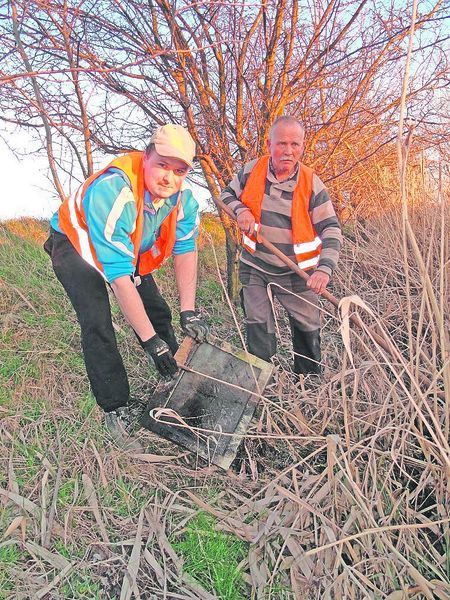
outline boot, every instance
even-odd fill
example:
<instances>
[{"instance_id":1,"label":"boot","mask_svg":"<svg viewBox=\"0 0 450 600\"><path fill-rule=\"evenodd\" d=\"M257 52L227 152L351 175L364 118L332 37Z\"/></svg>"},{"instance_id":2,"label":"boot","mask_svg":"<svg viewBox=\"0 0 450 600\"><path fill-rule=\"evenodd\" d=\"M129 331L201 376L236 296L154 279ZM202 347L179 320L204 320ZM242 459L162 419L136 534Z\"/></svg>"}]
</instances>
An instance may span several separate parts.
<instances>
[{"instance_id":1,"label":"boot","mask_svg":"<svg viewBox=\"0 0 450 600\"><path fill-rule=\"evenodd\" d=\"M297 327L293 327L293 349L296 354L294 354L294 360L293 371L297 374L316 374L320 376L322 372L321 361L320 334L320 329L312 331L302 331Z\"/></svg>"},{"instance_id":2,"label":"boot","mask_svg":"<svg viewBox=\"0 0 450 600\"><path fill-rule=\"evenodd\" d=\"M276 353L276 337L274 333L268 333L266 323L252 323L250 324L246 324L247 342L248 349L250 353L268 362L270 362L271 357Z\"/></svg>"},{"instance_id":3,"label":"boot","mask_svg":"<svg viewBox=\"0 0 450 600\"><path fill-rule=\"evenodd\" d=\"M132 438L132 434L137 425L136 420L132 415L129 408L125 406L110 412L105 413L104 422L105 427L116 444L123 449L137 453L144 453L145 451L143 447L138 440Z\"/></svg>"}]
</instances>

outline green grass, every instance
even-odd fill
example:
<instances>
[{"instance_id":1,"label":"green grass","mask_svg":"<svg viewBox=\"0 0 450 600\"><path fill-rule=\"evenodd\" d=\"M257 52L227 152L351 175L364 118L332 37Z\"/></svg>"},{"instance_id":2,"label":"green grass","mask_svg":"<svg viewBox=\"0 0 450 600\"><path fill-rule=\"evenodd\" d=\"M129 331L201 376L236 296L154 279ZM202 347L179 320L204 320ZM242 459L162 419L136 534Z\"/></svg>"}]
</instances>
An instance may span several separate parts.
<instances>
[{"instance_id":1,"label":"green grass","mask_svg":"<svg viewBox=\"0 0 450 600\"><path fill-rule=\"evenodd\" d=\"M55 551L65 558L70 561L76 560L77 561L81 560L84 556L86 552L86 548L82 545L77 547L74 543L70 543L66 545L63 541L58 539L53 544L53 550Z\"/></svg>"},{"instance_id":2,"label":"green grass","mask_svg":"<svg viewBox=\"0 0 450 600\"><path fill-rule=\"evenodd\" d=\"M12 577L7 572L0 568L0 600L8 600L12 598L12 593L15 587L15 584Z\"/></svg>"},{"instance_id":3,"label":"green grass","mask_svg":"<svg viewBox=\"0 0 450 600\"><path fill-rule=\"evenodd\" d=\"M203 281L201 287L197 291L197 298L200 303L213 305L218 302L223 302L223 290L221 284L217 281L211 278L211 279L208 278Z\"/></svg>"},{"instance_id":4,"label":"green grass","mask_svg":"<svg viewBox=\"0 0 450 600\"><path fill-rule=\"evenodd\" d=\"M13 565L17 564L22 554L16 544L11 544L0 547L0 565Z\"/></svg>"},{"instance_id":5,"label":"green grass","mask_svg":"<svg viewBox=\"0 0 450 600\"><path fill-rule=\"evenodd\" d=\"M58 506L62 507L66 507L70 505L74 501L75 487L75 479L71 479L62 482L58 491L58 496L57 500L58 502Z\"/></svg>"},{"instance_id":6,"label":"green grass","mask_svg":"<svg viewBox=\"0 0 450 600\"><path fill-rule=\"evenodd\" d=\"M114 482L114 485L110 487L108 492L105 497L104 503L115 507L115 511L117 515L123 518L134 517L139 514L141 508L153 493L151 489L142 488L141 485L122 477L118 477Z\"/></svg>"},{"instance_id":7,"label":"green grass","mask_svg":"<svg viewBox=\"0 0 450 600\"><path fill-rule=\"evenodd\" d=\"M16 544L0 546L0 600L5 600L8 598L12 598L11 593L15 588L15 584L13 575L9 573L10 568L17 566L21 557L21 553Z\"/></svg>"},{"instance_id":8,"label":"green grass","mask_svg":"<svg viewBox=\"0 0 450 600\"><path fill-rule=\"evenodd\" d=\"M14 354L6 352L1 354L2 361L2 365L0 368L0 376L5 382L5 384L9 384L16 385L19 383L19 370L23 365L23 360L18 356Z\"/></svg>"},{"instance_id":9,"label":"green grass","mask_svg":"<svg viewBox=\"0 0 450 600\"><path fill-rule=\"evenodd\" d=\"M231 535L216 531L215 526L215 520L210 516L204 513L199 513L195 518L191 520L182 539L172 539L171 542L176 552L183 557L185 571L207 589L216 593L221 600L245 600L250 596L246 592L246 587L242 579L239 564L245 557L247 552L247 544Z\"/></svg>"},{"instance_id":10,"label":"green grass","mask_svg":"<svg viewBox=\"0 0 450 600\"><path fill-rule=\"evenodd\" d=\"M61 597L65 600L102 600L101 588L98 582L95 581L89 574L81 572L72 575L60 589Z\"/></svg>"},{"instance_id":11,"label":"green grass","mask_svg":"<svg viewBox=\"0 0 450 600\"><path fill-rule=\"evenodd\" d=\"M7 406L11 400L14 387L18 384L19 376L19 368L21 367L22 363L21 359L17 356L9 352L0 352L0 406Z\"/></svg>"},{"instance_id":12,"label":"green grass","mask_svg":"<svg viewBox=\"0 0 450 600\"><path fill-rule=\"evenodd\" d=\"M30 398L28 401L25 396L23 407L21 411L22 419L25 423L29 421L35 421L47 413L47 409L46 400L39 398Z\"/></svg>"},{"instance_id":13,"label":"green grass","mask_svg":"<svg viewBox=\"0 0 450 600\"><path fill-rule=\"evenodd\" d=\"M37 455L38 452L45 454L40 444L35 441L31 441L23 442L16 438L15 441L15 452L17 456L16 472L17 482L21 488L25 486L34 480L41 468L41 463Z\"/></svg>"},{"instance_id":14,"label":"green grass","mask_svg":"<svg viewBox=\"0 0 450 600\"><path fill-rule=\"evenodd\" d=\"M94 410L96 406L96 402L94 396L88 391L78 402L81 419L85 419L91 415ZM83 367L84 369L84 362Z\"/></svg>"}]
</instances>

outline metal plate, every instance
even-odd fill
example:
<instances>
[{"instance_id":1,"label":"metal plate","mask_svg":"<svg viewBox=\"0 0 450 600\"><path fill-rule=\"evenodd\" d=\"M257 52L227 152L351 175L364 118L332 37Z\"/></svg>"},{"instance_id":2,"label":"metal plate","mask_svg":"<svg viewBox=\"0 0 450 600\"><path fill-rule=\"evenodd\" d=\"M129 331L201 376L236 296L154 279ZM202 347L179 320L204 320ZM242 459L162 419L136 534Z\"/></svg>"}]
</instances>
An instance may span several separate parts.
<instances>
[{"instance_id":1,"label":"metal plate","mask_svg":"<svg viewBox=\"0 0 450 600\"><path fill-rule=\"evenodd\" d=\"M187 370L182 370L171 385L161 381L150 400L142 418L141 423L144 427L175 443L195 452L210 462L227 469L235 457L237 449L258 404L258 395L262 394L271 376L273 368L271 364L243 351L233 349L229 344L219 342L199 344L186 337L176 355L177 362L185 366ZM157 411L161 407L173 410L178 414L171 416Z\"/></svg>"}]
</instances>

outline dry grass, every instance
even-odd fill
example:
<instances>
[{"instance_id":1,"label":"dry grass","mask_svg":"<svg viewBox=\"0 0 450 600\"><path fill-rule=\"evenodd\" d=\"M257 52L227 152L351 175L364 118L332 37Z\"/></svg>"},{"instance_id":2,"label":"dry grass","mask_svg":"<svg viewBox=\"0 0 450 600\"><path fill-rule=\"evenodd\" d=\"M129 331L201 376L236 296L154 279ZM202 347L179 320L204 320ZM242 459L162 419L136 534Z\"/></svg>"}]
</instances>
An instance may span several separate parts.
<instances>
[{"instance_id":1,"label":"dry grass","mask_svg":"<svg viewBox=\"0 0 450 600\"><path fill-rule=\"evenodd\" d=\"M356 294L371 308L349 306L396 347L394 357L377 347L367 331L349 331L347 347L343 346L345 327L332 309L324 306L324 383L295 382L289 370L289 340L280 314L281 343L275 382L270 386L233 469L225 473L151 434L142 434L150 449L145 456L135 458L113 448L106 437L89 391L80 356L77 324L42 251L32 242L22 241L4 225L1 229L1 368L0 409L1 487L0 598L168 598L216 598L212 591L203 590L184 572L181 558L174 551L170 540L182 535L187 522L200 510L214 515L218 528L248 542L248 556L241 566L250 599L362 599L450 598L449 497L448 397L442 372L450 367L442 345L442 324L448 325L447 278L448 250L440 244L448 239L448 214L441 229L438 206L415 212L411 221L443 316L436 315L412 252L409 256L410 292L406 296L400 222L393 213L350 230L333 290L338 297ZM227 309L207 245L203 248L200 298L218 336L237 342L239 338ZM156 384L119 314L115 308L119 340L135 392L144 396ZM172 300L170 267L161 274L160 283Z\"/></svg>"}]
</instances>

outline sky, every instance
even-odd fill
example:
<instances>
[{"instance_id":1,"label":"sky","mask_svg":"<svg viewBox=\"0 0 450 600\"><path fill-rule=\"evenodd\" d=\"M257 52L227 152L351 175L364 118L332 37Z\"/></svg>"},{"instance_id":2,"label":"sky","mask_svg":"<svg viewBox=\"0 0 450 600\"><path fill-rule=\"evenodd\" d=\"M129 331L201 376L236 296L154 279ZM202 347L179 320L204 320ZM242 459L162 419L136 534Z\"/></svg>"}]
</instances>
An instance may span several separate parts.
<instances>
[{"instance_id":1,"label":"sky","mask_svg":"<svg viewBox=\"0 0 450 600\"><path fill-rule=\"evenodd\" d=\"M60 201L47 175L48 165L44 157L32 155L19 159L13 153L0 139L0 174L2 185L2 194L0 194L0 221L20 217L31 217L45 219L49 219L59 206ZM200 205L201 210L207 209L207 199L209 195L204 189L194 188L194 193ZM113 158L108 156L107 163Z\"/></svg>"},{"instance_id":2,"label":"sky","mask_svg":"<svg viewBox=\"0 0 450 600\"><path fill-rule=\"evenodd\" d=\"M59 205L59 200L52 188L51 184L46 175L46 165L44 159L31 156L19 160L6 145L0 141L0 164L2 187L2 192L0 196L0 220L28 216L40 218L49 218Z\"/></svg>"}]
</instances>

